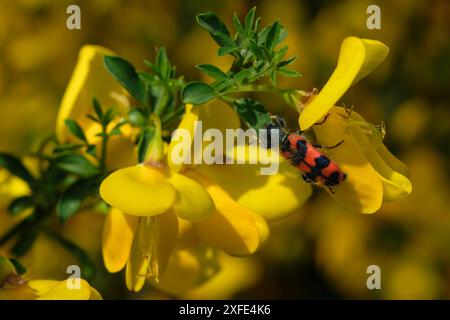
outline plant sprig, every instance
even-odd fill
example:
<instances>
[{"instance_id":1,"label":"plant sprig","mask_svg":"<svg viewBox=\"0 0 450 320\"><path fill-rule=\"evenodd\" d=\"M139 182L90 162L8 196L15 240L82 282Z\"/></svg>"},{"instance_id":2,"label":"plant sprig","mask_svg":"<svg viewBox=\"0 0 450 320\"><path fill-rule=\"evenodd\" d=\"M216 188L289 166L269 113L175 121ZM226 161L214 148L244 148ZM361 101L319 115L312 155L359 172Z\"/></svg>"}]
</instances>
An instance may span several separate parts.
<instances>
[{"instance_id":1,"label":"plant sprig","mask_svg":"<svg viewBox=\"0 0 450 320\"><path fill-rule=\"evenodd\" d=\"M303 91L277 87L277 76L294 77L302 76L299 72L286 67L295 61L295 57L284 58L289 47L281 44L287 35L287 31L278 20L260 30L261 18L255 18L255 6L247 14L243 22L238 17L236 12L233 17L233 23L236 33L232 35L223 21L217 16L210 12L197 15L197 21L210 35L219 46L218 56L229 55L233 56L233 63L228 71L224 71L214 65L208 64L201 64L196 67L214 80L210 84L199 81L190 82L183 89L181 95L184 103L199 104L204 104L216 99L222 100L229 104L237 112L244 124L257 130L266 127L270 122L270 116L261 103L250 98L235 99L234 94L244 92L272 92L280 95L288 105L298 110L301 104L301 97L307 95ZM267 77L270 81L270 85L258 82Z\"/></svg>"},{"instance_id":2,"label":"plant sprig","mask_svg":"<svg viewBox=\"0 0 450 320\"><path fill-rule=\"evenodd\" d=\"M221 99L234 93L242 91L242 87L247 87L265 77L269 78L272 85L266 86L268 91L276 89L277 75L292 77L300 76L299 72L285 67L295 61L295 57L284 59L288 49L286 45L278 47L288 34L286 30L278 20L260 30L260 18L255 18L255 8L251 8L242 23L235 12L233 22L236 32L233 36L220 18L210 12L197 15L197 22L210 34L212 38L219 46L218 56L230 55L234 58L232 65L228 71L223 71L216 66L209 64L201 64L196 67L213 79L213 83L209 84L199 81L191 82L184 87L182 93L183 103L203 104L215 98Z\"/></svg>"}]
</instances>

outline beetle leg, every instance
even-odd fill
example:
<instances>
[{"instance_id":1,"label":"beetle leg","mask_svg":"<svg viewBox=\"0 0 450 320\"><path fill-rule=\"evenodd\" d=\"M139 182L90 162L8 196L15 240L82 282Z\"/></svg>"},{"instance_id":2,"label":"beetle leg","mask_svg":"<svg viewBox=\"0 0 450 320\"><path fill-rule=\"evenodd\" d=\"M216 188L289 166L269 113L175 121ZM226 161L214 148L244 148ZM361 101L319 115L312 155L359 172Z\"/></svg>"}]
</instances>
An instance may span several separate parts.
<instances>
[{"instance_id":1,"label":"beetle leg","mask_svg":"<svg viewBox=\"0 0 450 320\"><path fill-rule=\"evenodd\" d=\"M341 140L340 142L332 146L323 146L319 144L313 144L313 147L323 149L328 149L326 150L332 149L337 147L343 143L344 143L344 140Z\"/></svg>"},{"instance_id":2,"label":"beetle leg","mask_svg":"<svg viewBox=\"0 0 450 320\"><path fill-rule=\"evenodd\" d=\"M326 121L330 115L331 114L327 113L324 118L324 119L318 122L314 123L314 125L321 125L326 122Z\"/></svg>"}]
</instances>

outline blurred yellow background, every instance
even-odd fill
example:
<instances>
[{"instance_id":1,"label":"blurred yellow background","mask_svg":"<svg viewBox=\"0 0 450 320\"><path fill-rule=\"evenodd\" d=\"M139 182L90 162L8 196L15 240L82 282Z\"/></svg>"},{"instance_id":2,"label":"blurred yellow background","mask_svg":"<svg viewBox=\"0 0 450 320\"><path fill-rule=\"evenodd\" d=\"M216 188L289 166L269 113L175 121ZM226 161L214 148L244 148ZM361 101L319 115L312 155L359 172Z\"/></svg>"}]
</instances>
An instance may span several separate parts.
<instances>
[{"instance_id":1,"label":"blurred yellow background","mask_svg":"<svg viewBox=\"0 0 450 320\"><path fill-rule=\"evenodd\" d=\"M352 89L342 100L347 106L351 105L368 120L376 124L385 121L387 133L384 143L411 168L413 191L409 197L383 206L375 215L362 215L344 210L322 191L316 190L314 198L303 207L301 213L275 224L270 240L251 263L260 275L246 282L252 272L241 272L241 292L231 289L219 297L256 298L354 298L417 299L450 298L450 203L449 199L450 153L448 141L450 130L450 2L445 0L428 1L304 1L286 0L238 1L177 0L153 1L98 0L94 1L1 0L0 8L0 150L23 156L36 148L39 140L52 132L59 103L76 61L79 48L86 43L99 44L110 48L140 68L144 59L153 60L157 47L165 46L171 60L189 82L202 76L193 66L202 63L214 63L225 67L230 61L226 58L217 58L216 45L205 31L195 23L195 14L212 10L230 26L233 11L242 18L254 4L264 26L277 19L288 29L288 56L297 55L293 68L304 74L300 79L285 78L279 85L309 90L322 87L335 66L341 41L351 35L381 40L390 47L390 54L379 69ZM368 290L366 286L366 267L373 264L381 267L382 290ZM75 3L81 7L81 30L67 30L66 25L66 7ZM381 30L368 30L366 26L366 9L372 3L381 7ZM98 290L114 286L99 263ZM120 283L104 297L124 297L126 292ZM263 103L279 110L280 100L263 96ZM148 290L138 297L165 298ZM195 297L216 297L207 291ZM90 252L99 256L99 248L91 248Z\"/></svg>"}]
</instances>

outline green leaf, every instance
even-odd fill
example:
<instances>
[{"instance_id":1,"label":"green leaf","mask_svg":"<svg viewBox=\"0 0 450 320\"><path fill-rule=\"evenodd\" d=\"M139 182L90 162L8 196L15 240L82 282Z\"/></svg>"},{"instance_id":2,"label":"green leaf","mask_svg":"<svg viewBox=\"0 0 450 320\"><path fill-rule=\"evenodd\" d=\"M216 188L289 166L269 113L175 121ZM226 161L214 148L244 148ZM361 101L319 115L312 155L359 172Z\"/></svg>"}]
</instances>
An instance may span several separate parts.
<instances>
[{"instance_id":1,"label":"green leaf","mask_svg":"<svg viewBox=\"0 0 450 320\"><path fill-rule=\"evenodd\" d=\"M275 69L271 69L269 72L269 77L273 85L276 86L276 71Z\"/></svg>"},{"instance_id":2,"label":"green leaf","mask_svg":"<svg viewBox=\"0 0 450 320\"><path fill-rule=\"evenodd\" d=\"M97 157L97 152L96 148L97 149L96 145L92 144L91 144L87 146L87 148L86 152L94 157Z\"/></svg>"},{"instance_id":3,"label":"green leaf","mask_svg":"<svg viewBox=\"0 0 450 320\"><path fill-rule=\"evenodd\" d=\"M254 20L255 15L256 7L253 7L248 13L245 18L245 30L248 34L249 33L252 31Z\"/></svg>"},{"instance_id":4,"label":"green leaf","mask_svg":"<svg viewBox=\"0 0 450 320\"><path fill-rule=\"evenodd\" d=\"M147 97L145 82L140 78L135 69L129 62L121 58L112 56L104 56L104 62L107 69L120 84L138 101L147 107L148 102Z\"/></svg>"},{"instance_id":5,"label":"green leaf","mask_svg":"<svg viewBox=\"0 0 450 320\"><path fill-rule=\"evenodd\" d=\"M87 114L86 117L87 117L91 120L97 123L101 124L101 120L100 120L94 116L89 114Z\"/></svg>"},{"instance_id":6,"label":"green leaf","mask_svg":"<svg viewBox=\"0 0 450 320\"><path fill-rule=\"evenodd\" d=\"M86 137L82 129L77 122L71 119L67 119L66 118L65 123L71 133L78 138L83 141L87 141L86 138Z\"/></svg>"},{"instance_id":7,"label":"green leaf","mask_svg":"<svg viewBox=\"0 0 450 320\"><path fill-rule=\"evenodd\" d=\"M103 112L99 101L94 97L93 96L92 102L94 110L99 120L102 120L103 118Z\"/></svg>"},{"instance_id":8,"label":"green leaf","mask_svg":"<svg viewBox=\"0 0 450 320\"><path fill-rule=\"evenodd\" d=\"M282 75L286 77L298 77L302 74L294 70L282 67L280 68L278 68L277 71L280 75Z\"/></svg>"},{"instance_id":9,"label":"green leaf","mask_svg":"<svg viewBox=\"0 0 450 320\"><path fill-rule=\"evenodd\" d=\"M266 128L271 122L270 114L266 111L263 105L259 102L255 100L248 98L242 98L233 101L233 106L235 110L239 115L241 119L246 125L248 127L257 130Z\"/></svg>"},{"instance_id":10,"label":"green leaf","mask_svg":"<svg viewBox=\"0 0 450 320\"><path fill-rule=\"evenodd\" d=\"M283 41L286 38L287 34L287 30L276 21L259 32L258 37L258 45L266 45L267 48L271 48L267 46L269 35L272 29L273 34L273 38L271 35L272 40L268 41L271 43L272 49L279 43Z\"/></svg>"},{"instance_id":11,"label":"green leaf","mask_svg":"<svg viewBox=\"0 0 450 320\"><path fill-rule=\"evenodd\" d=\"M8 260L10 260L10 261L14 266L18 274L21 275L25 274L27 270L17 259L13 258L12 258Z\"/></svg>"},{"instance_id":12,"label":"green leaf","mask_svg":"<svg viewBox=\"0 0 450 320\"><path fill-rule=\"evenodd\" d=\"M212 78L216 80L222 81L228 79L228 76L221 70L217 67L213 65L209 64L200 64L202 65L197 65L196 68L197 68Z\"/></svg>"},{"instance_id":13,"label":"green leaf","mask_svg":"<svg viewBox=\"0 0 450 320\"><path fill-rule=\"evenodd\" d=\"M158 77L160 77L159 72L153 64L152 65L151 63L153 72L156 72L153 74L154 73L142 72L137 72L140 78L146 83L150 85L158 81ZM150 62L146 62L148 63ZM148 65L150 64L146 64Z\"/></svg>"},{"instance_id":14,"label":"green leaf","mask_svg":"<svg viewBox=\"0 0 450 320\"><path fill-rule=\"evenodd\" d=\"M152 103L154 111L155 114L159 116L163 113L167 106L169 102L171 97L167 86L161 85L153 85L151 88Z\"/></svg>"},{"instance_id":15,"label":"green leaf","mask_svg":"<svg viewBox=\"0 0 450 320\"><path fill-rule=\"evenodd\" d=\"M197 14L196 19L200 26L201 26L209 32L212 37L221 47L225 46L224 37L230 37L230 34L226 26L221 19L211 12L206 12L208 13ZM217 36L220 34L222 36Z\"/></svg>"},{"instance_id":16,"label":"green leaf","mask_svg":"<svg viewBox=\"0 0 450 320\"><path fill-rule=\"evenodd\" d=\"M192 82L183 87L181 94L183 103L188 103L196 105L197 104L203 104L207 102L216 97L216 93L214 92L214 88L207 84L202 82Z\"/></svg>"},{"instance_id":17,"label":"green leaf","mask_svg":"<svg viewBox=\"0 0 450 320\"><path fill-rule=\"evenodd\" d=\"M104 115L102 120L102 124L106 127L114 118L116 114L116 110L113 108L109 108Z\"/></svg>"},{"instance_id":18,"label":"green leaf","mask_svg":"<svg viewBox=\"0 0 450 320\"><path fill-rule=\"evenodd\" d=\"M255 33L256 32L259 30L259 26L261 21L261 19L262 18L258 17L255 22L254 29Z\"/></svg>"},{"instance_id":19,"label":"green leaf","mask_svg":"<svg viewBox=\"0 0 450 320\"><path fill-rule=\"evenodd\" d=\"M155 65L160 74L163 79L168 79L170 76L171 68L170 63L168 59L167 54L164 47L162 47L158 50L155 61Z\"/></svg>"},{"instance_id":20,"label":"green leaf","mask_svg":"<svg viewBox=\"0 0 450 320\"><path fill-rule=\"evenodd\" d=\"M154 134L154 127L147 127L142 130L139 138L138 147L138 160L139 162L143 162L145 160L145 156L147 152L148 146Z\"/></svg>"},{"instance_id":21,"label":"green leaf","mask_svg":"<svg viewBox=\"0 0 450 320\"><path fill-rule=\"evenodd\" d=\"M281 49L277 50L273 56L272 61L274 65L279 65L279 64L286 53L288 49L288 46L283 46Z\"/></svg>"},{"instance_id":22,"label":"green leaf","mask_svg":"<svg viewBox=\"0 0 450 320\"><path fill-rule=\"evenodd\" d=\"M241 38L244 38L246 34L243 26L238 17L236 11L233 15L233 18L232 18L234 26L236 30Z\"/></svg>"},{"instance_id":23,"label":"green leaf","mask_svg":"<svg viewBox=\"0 0 450 320\"><path fill-rule=\"evenodd\" d=\"M92 180L85 179L81 179L76 182L68 187L63 194L57 203L56 212L59 219L62 224L64 223L76 213L84 199L88 197L94 190L94 184Z\"/></svg>"},{"instance_id":24,"label":"green leaf","mask_svg":"<svg viewBox=\"0 0 450 320\"><path fill-rule=\"evenodd\" d=\"M220 43L220 46L223 47L227 47L236 46L236 44L234 40L229 36L223 33L219 32L215 33L212 36L216 42Z\"/></svg>"},{"instance_id":25,"label":"green leaf","mask_svg":"<svg viewBox=\"0 0 450 320\"><path fill-rule=\"evenodd\" d=\"M56 163L57 167L67 172L79 175L82 177L90 177L99 174L100 170L90 162L86 158L81 155L73 154L68 155L63 155L56 158Z\"/></svg>"},{"instance_id":26,"label":"green leaf","mask_svg":"<svg viewBox=\"0 0 450 320\"><path fill-rule=\"evenodd\" d=\"M24 196L15 199L11 202L8 208L8 210L11 214L11 215L15 216L19 214L24 211L24 210L33 206L33 198L29 196Z\"/></svg>"},{"instance_id":27,"label":"green leaf","mask_svg":"<svg viewBox=\"0 0 450 320\"><path fill-rule=\"evenodd\" d=\"M252 73L251 69L241 69L233 78L234 81L240 82L248 78Z\"/></svg>"},{"instance_id":28,"label":"green leaf","mask_svg":"<svg viewBox=\"0 0 450 320\"><path fill-rule=\"evenodd\" d=\"M26 182L30 185L34 184L35 180L28 170L25 167L20 160L20 159L12 155L4 153L0 153L0 167L4 167L7 170L12 174L20 178Z\"/></svg>"},{"instance_id":29,"label":"green leaf","mask_svg":"<svg viewBox=\"0 0 450 320\"><path fill-rule=\"evenodd\" d=\"M278 21L276 21L276 22L272 24L268 31L266 39L264 45L265 43L265 47L271 52L278 42L279 35L280 31L280 25Z\"/></svg>"},{"instance_id":30,"label":"green leaf","mask_svg":"<svg viewBox=\"0 0 450 320\"><path fill-rule=\"evenodd\" d=\"M114 127L108 134L109 136L113 136L115 135L120 136L122 134L120 128L121 127Z\"/></svg>"},{"instance_id":31,"label":"green leaf","mask_svg":"<svg viewBox=\"0 0 450 320\"><path fill-rule=\"evenodd\" d=\"M296 56L292 56L294 57L291 57L285 60L280 62L278 65L278 67L283 67L288 65L292 63L296 60Z\"/></svg>"},{"instance_id":32,"label":"green leaf","mask_svg":"<svg viewBox=\"0 0 450 320\"><path fill-rule=\"evenodd\" d=\"M259 60L263 60L264 58L264 54L263 50L259 47L255 40L251 39L253 40L250 40L249 45L251 51Z\"/></svg>"},{"instance_id":33,"label":"green leaf","mask_svg":"<svg viewBox=\"0 0 450 320\"><path fill-rule=\"evenodd\" d=\"M218 49L218 54L219 56L223 56L228 54L232 54L240 48L238 46L234 44L235 45L224 47L222 47Z\"/></svg>"},{"instance_id":34,"label":"green leaf","mask_svg":"<svg viewBox=\"0 0 450 320\"><path fill-rule=\"evenodd\" d=\"M52 152L55 154L57 153L61 153L62 152L75 150L80 148L84 146L84 144L64 144L55 147Z\"/></svg>"},{"instance_id":35,"label":"green leaf","mask_svg":"<svg viewBox=\"0 0 450 320\"><path fill-rule=\"evenodd\" d=\"M11 252L14 256L19 257L23 255L29 250L36 239L39 233L39 228L35 225L31 225L26 228L20 235L17 241L14 245L11 250Z\"/></svg>"},{"instance_id":36,"label":"green leaf","mask_svg":"<svg viewBox=\"0 0 450 320\"><path fill-rule=\"evenodd\" d=\"M120 129L120 128L128 122L125 121L121 121L115 125L108 134L111 136L114 135L121 135L122 133Z\"/></svg>"}]
</instances>

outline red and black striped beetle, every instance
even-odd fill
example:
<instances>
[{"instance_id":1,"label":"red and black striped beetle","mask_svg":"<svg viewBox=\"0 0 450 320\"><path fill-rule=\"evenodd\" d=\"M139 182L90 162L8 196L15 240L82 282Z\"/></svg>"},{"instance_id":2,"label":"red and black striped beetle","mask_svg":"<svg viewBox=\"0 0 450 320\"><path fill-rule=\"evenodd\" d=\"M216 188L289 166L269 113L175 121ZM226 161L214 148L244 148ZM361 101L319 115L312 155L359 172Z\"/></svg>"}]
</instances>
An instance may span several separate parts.
<instances>
[{"instance_id":1,"label":"red and black striped beetle","mask_svg":"<svg viewBox=\"0 0 450 320\"><path fill-rule=\"evenodd\" d=\"M271 130L278 130L279 134L279 144L282 155L294 166L301 172L303 179L307 182L326 187L332 192L332 188L338 185L346 179L347 175L340 169L339 165L317 149L324 147L311 144L305 137L297 133L291 133L287 131L285 123L283 119L279 117L273 117L272 123L267 126L267 141L266 146L270 148L270 138ZM328 149L336 147L343 143L342 141L331 147L327 147Z\"/></svg>"}]
</instances>

